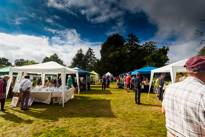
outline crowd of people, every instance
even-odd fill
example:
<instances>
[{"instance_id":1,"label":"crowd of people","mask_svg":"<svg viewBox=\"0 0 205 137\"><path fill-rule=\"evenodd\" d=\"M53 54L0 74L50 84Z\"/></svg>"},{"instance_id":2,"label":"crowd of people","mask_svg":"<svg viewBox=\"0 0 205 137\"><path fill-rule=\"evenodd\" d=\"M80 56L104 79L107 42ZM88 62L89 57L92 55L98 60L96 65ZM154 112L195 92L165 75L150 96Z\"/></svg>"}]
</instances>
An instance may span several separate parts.
<instances>
[{"instance_id":1,"label":"crowd of people","mask_svg":"<svg viewBox=\"0 0 205 137\"><path fill-rule=\"evenodd\" d=\"M184 66L187 70L188 77L186 78L183 73L179 72L177 80L176 78L177 83L170 83L167 87L165 84L165 80L166 74L162 73L156 80L154 88L154 93L156 93L156 97L162 101L162 113L165 114L166 120L167 136L170 137L182 136L197 137L201 137L205 136L205 55L200 57L193 57L188 60ZM125 84L127 93L132 89L135 94L135 102L138 106L142 104L140 100L142 85L143 87L143 82L146 78L142 76L138 73L132 77L128 74L127 76L121 77L110 77L108 74L106 77L105 73L102 77L102 91L109 87L111 81L117 81L117 85L118 89L120 86L123 88ZM20 85L21 97L21 103L25 101L25 109L22 103L21 104L21 110L28 110L28 102L32 85L29 74L27 75ZM4 107L5 103L6 91L7 82L10 77L6 75L4 78L0 78L0 93L1 111L5 111ZM55 84L57 86L61 85L61 77L58 78L56 77L51 78L46 78L46 83ZM93 83L93 78L85 77L79 82L87 85L88 90L90 90L90 84ZM76 80L69 74L67 81L67 87L73 87ZM32 80L39 86L42 82L40 76Z\"/></svg>"}]
</instances>

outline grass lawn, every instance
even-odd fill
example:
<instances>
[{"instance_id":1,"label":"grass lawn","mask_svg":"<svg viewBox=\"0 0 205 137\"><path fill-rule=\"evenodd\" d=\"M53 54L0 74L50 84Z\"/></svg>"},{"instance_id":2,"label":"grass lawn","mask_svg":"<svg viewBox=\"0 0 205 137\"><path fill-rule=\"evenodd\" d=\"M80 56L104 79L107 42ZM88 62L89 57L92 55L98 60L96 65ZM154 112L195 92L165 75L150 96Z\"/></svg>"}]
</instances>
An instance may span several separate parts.
<instances>
[{"instance_id":1,"label":"grass lawn","mask_svg":"<svg viewBox=\"0 0 205 137\"><path fill-rule=\"evenodd\" d=\"M161 112L161 101L155 98L155 94L150 94L149 98L147 97L147 93L141 93L141 101L142 105L136 105L134 101L134 92L128 93L122 89L115 89L117 83L113 83L110 88L109 88L104 91L101 90L101 85L91 86L92 90L87 92L81 92L81 94L75 96L75 98L66 103L64 108L59 105L50 105L35 103L31 106L29 111L22 111L19 107L15 108L6 108L9 109L5 112L0 112L0 136L6 136L10 137L21 136L48 137L55 136L53 137L60 136L64 137L71 136L87 136L92 137L105 136L109 137L112 136L121 137L119 136L134 137L152 137L162 137L166 136L165 120L165 116ZM6 99L6 106L10 105L11 99Z\"/></svg>"}]
</instances>

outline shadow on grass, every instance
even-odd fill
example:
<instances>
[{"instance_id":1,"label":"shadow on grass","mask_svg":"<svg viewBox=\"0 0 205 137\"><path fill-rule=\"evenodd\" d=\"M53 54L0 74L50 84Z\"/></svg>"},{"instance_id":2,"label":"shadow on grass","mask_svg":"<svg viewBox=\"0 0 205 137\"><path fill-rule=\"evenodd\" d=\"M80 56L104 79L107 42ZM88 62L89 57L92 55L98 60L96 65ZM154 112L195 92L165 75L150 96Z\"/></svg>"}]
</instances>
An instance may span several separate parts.
<instances>
[{"instance_id":1,"label":"shadow on grass","mask_svg":"<svg viewBox=\"0 0 205 137\"><path fill-rule=\"evenodd\" d=\"M1 115L0 116L6 120L15 122L16 123L23 123L32 124L33 122L33 120L25 120L19 117L14 114L7 112L2 112L5 114Z\"/></svg>"},{"instance_id":2,"label":"shadow on grass","mask_svg":"<svg viewBox=\"0 0 205 137\"><path fill-rule=\"evenodd\" d=\"M149 106L158 107L162 107L162 105L158 105L148 104L140 104L144 106Z\"/></svg>"},{"instance_id":3,"label":"shadow on grass","mask_svg":"<svg viewBox=\"0 0 205 137\"><path fill-rule=\"evenodd\" d=\"M94 95L99 94L113 94L109 91L111 90L100 90L90 89L92 90L85 92L87 91L80 92L80 94L96 94Z\"/></svg>"},{"instance_id":4,"label":"shadow on grass","mask_svg":"<svg viewBox=\"0 0 205 137\"><path fill-rule=\"evenodd\" d=\"M29 111L25 111L15 110L19 112L19 113L23 113L30 116L42 119L46 119L51 120L58 121L59 118L66 118L85 117L91 117L96 118L103 117L116 118L111 109L110 102L110 100L100 99L93 99L88 97L78 96L77 97L73 99L66 103L64 108L60 105L48 105L39 103L35 103L31 106Z\"/></svg>"}]
</instances>

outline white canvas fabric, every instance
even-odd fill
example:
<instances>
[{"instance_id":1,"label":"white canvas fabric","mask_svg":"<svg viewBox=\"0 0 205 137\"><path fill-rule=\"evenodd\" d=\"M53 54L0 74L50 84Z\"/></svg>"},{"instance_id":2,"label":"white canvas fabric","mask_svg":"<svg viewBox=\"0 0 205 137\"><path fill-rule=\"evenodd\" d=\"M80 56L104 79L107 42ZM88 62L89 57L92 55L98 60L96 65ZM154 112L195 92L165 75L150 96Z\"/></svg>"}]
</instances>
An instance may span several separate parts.
<instances>
[{"instance_id":1,"label":"white canvas fabric","mask_svg":"<svg viewBox=\"0 0 205 137\"><path fill-rule=\"evenodd\" d=\"M151 87L154 74L155 73L163 73L170 72L171 76L172 83L174 83L176 79L176 73L179 72L186 72L186 68L184 68L184 66L188 59L184 59L184 60L179 61L168 65L163 67L161 67L157 69L152 70L151 72L150 79L150 83L149 87L148 96L149 98L149 95Z\"/></svg>"},{"instance_id":2,"label":"white canvas fabric","mask_svg":"<svg viewBox=\"0 0 205 137\"><path fill-rule=\"evenodd\" d=\"M26 66L14 67L10 68L9 74L11 78L9 80L7 84L7 89L6 94L8 95L9 88L12 80L12 76L13 72L21 72L34 73L38 73L42 75L42 84L44 84L45 76L45 74L61 74L62 84L62 89L63 89L62 93L63 103L62 103L64 108L64 104L65 86L65 82L66 74L76 74L78 87L78 94L80 93L79 82L79 76L78 71L61 65L55 62L51 61L49 62L43 63L31 65Z\"/></svg>"}]
</instances>

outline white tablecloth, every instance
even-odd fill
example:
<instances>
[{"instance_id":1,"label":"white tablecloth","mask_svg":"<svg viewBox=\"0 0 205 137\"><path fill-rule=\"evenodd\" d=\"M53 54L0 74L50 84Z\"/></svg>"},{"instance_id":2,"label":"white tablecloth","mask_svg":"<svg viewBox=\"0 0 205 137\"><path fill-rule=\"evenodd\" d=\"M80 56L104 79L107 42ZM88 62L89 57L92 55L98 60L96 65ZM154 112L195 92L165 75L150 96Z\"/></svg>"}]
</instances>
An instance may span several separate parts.
<instances>
[{"instance_id":1,"label":"white tablecloth","mask_svg":"<svg viewBox=\"0 0 205 137\"><path fill-rule=\"evenodd\" d=\"M62 97L62 92L58 92L44 91L31 91L30 94L30 98L34 98L35 100L35 102L39 102L43 103L50 104L52 97ZM72 97L73 99L74 91L76 89L72 88L71 88L67 91L65 91L65 103L71 99Z\"/></svg>"}]
</instances>

